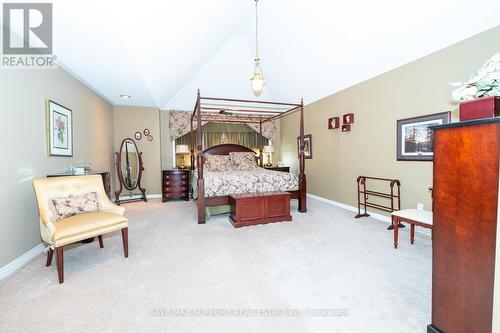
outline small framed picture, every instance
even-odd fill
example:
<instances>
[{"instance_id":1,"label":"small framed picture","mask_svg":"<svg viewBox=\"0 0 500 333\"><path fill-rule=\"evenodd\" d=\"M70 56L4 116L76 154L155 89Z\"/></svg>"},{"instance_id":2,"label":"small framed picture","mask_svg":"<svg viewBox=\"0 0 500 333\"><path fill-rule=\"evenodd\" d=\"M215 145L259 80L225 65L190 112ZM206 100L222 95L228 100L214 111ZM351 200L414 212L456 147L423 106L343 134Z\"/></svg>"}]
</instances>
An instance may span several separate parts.
<instances>
[{"instance_id":1,"label":"small framed picture","mask_svg":"<svg viewBox=\"0 0 500 333\"><path fill-rule=\"evenodd\" d=\"M333 117L328 119L328 129L338 129L340 126L340 118L338 117Z\"/></svg>"},{"instance_id":2,"label":"small framed picture","mask_svg":"<svg viewBox=\"0 0 500 333\"><path fill-rule=\"evenodd\" d=\"M351 130L351 124L343 124L342 127L342 132L350 132Z\"/></svg>"},{"instance_id":3,"label":"small framed picture","mask_svg":"<svg viewBox=\"0 0 500 333\"><path fill-rule=\"evenodd\" d=\"M312 159L312 138L311 134L307 134L309 135L304 135L304 158L307 159ZM299 157L300 159L300 137L297 137L297 148Z\"/></svg>"},{"instance_id":4,"label":"small framed picture","mask_svg":"<svg viewBox=\"0 0 500 333\"><path fill-rule=\"evenodd\" d=\"M437 125L446 124L450 122L451 118L451 111L404 119L397 120L397 161L433 161L433 149L434 133L430 127Z\"/></svg>"},{"instance_id":5,"label":"small framed picture","mask_svg":"<svg viewBox=\"0 0 500 333\"><path fill-rule=\"evenodd\" d=\"M134 134L134 138L137 140L141 140L142 136L141 132L137 131L139 132L137 132Z\"/></svg>"},{"instance_id":6,"label":"small framed picture","mask_svg":"<svg viewBox=\"0 0 500 333\"><path fill-rule=\"evenodd\" d=\"M151 134L149 129L145 128L147 129L144 129L143 133L145 137L146 136L147 137Z\"/></svg>"},{"instance_id":7,"label":"small framed picture","mask_svg":"<svg viewBox=\"0 0 500 333\"><path fill-rule=\"evenodd\" d=\"M354 113L347 113L349 114L344 114L343 117L343 124L353 124L354 122Z\"/></svg>"},{"instance_id":8,"label":"small framed picture","mask_svg":"<svg viewBox=\"0 0 500 333\"><path fill-rule=\"evenodd\" d=\"M49 100L48 99L46 107L46 123L48 155L51 156L62 156L69 157L73 156L73 133L72 110L69 109L53 101Z\"/></svg>"},{"instance_id":9,"label":"small framed picture","mask_svg":"<svg viewBox=\"0 0 500 333\"><path fill-rule=\"evenodd\" d=\"M153 141L153 136L152 135L148 135L147 139L149 140L147 141L151 141L149 142Z\"/></svg>"}]
</instances>

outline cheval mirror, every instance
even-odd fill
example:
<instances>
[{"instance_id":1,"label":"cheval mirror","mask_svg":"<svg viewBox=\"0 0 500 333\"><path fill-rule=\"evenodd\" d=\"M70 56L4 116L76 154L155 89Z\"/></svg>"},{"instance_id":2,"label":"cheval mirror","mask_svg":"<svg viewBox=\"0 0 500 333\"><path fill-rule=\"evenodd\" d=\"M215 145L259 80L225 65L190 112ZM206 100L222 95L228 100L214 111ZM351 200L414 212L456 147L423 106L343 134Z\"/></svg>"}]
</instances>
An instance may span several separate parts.
<instances>
[{"instance_id":1,"label":"cheval mirror","mask_svg":"<svg viewBox=\"0 0 500 333\"><path fill-rule=\"evenodd\" d=\"M127 138L122 141L119 153L115 151L116 158L116 162L115 162L119 184L119 190L115 192L115 202L118 206L122 203L134 201L143 201L147 202L146 193L145 195L146 190L141 187L142 170L144 170L142 158L142 152L139 151L133 139ZM129 198L120 198L121 191L129 191ZM140 197L134 196L133 191L139 189L141 193Z\"/></svg>"}]
</instances>

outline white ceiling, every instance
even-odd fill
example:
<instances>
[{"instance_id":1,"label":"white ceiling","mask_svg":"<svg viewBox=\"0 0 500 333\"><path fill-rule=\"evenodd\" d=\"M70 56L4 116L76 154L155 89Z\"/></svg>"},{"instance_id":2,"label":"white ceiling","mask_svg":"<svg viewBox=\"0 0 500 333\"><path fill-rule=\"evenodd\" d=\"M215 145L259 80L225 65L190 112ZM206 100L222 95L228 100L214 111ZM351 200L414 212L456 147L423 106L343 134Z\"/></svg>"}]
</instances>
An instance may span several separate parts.
<instances>
[{"instance_id":1,"label":"white ceiling","mask_svg":"<svg viewBox=\"0 0 500 333\"><path fill-rule=\"evenodd\" d=\"M254 47L254 0L124 1L83 0L79 1L54 0L54 52L64 67L114 104L150 106L166 109L193 109L197 88L205 96L252 98L249 79L253 69ZM261 98L279 101L298 102L303 96L306 104L445 47L500 24L500 0L467 1L463 0L381 0L377 1L365 0L336 1L322 0L260 0L260 56L267 85ZM131 94L132 100L126 101L118 96L123 93Z\"/></svg>"}]
</instances>

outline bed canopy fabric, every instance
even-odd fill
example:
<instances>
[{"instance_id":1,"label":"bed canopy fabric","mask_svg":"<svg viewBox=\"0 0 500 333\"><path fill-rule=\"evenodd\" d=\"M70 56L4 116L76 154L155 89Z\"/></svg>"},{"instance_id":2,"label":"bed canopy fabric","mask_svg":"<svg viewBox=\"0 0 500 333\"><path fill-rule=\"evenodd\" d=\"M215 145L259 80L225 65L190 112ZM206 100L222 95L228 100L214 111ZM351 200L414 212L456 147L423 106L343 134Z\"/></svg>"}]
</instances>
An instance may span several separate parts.
<instances>
[{"instance_id":1,"label":"bed canopy fabric","mask_svg":"<svg viewBox=\"0 0 500 333\"><path fill-rule=\"evenodd\" d=\"M171 140L177 139L191 132L191 119L192 115L191 112L177 111L171 110L169 120L170 136ZM211 112L202 112L203 121L201 122L202 126L209 122L222 123L228 122L228 120L232 118L227 115ZM268 122L262 123L262 135L272 141L276 141L276 125L274 120ZM248 115L249 116L238 116L238 122L246 124L255 131L259 133L260 129L259 117L252 116ZM193 130L197 128L197 123L193 121Z\"/></svg>"}]
</instances>

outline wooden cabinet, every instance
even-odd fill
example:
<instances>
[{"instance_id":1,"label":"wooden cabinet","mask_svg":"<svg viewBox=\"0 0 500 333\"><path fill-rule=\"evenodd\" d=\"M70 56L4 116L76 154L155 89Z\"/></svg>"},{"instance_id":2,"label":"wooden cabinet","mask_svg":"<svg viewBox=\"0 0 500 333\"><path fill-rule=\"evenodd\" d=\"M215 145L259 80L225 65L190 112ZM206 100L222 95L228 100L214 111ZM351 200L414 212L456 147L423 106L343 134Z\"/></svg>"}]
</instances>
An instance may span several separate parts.
<instances>
[{"instance_id":1,"label":"wooden cabinet","mask_svg":"<svg viewBox=\"0 0 500 333\"><path fill-rule=\"evenodd\" d=\"M265 169L276 171L286 172L290 172L290 167L285 166L279 167L275 166L277 167L265 167Z\"/></svg>"},{"instance_id":2,"label":"wooden cabinet","mask_svg":"<svg viewBox=\"0 0 500 333\"><path fill-rule=\"evenodd\" d=\"M162 201L164 202L168 201L172 199L182 199L188 201L189 199L189 170L164 170L162 178Z\"/></svg>"},{"instance_id":3,"label":"wooden cabinet","mask_svg":"<svg viewBox=\"0 0 500 333\"><path fill-rule=\"evenodd\" d=\"M493 313L500 309L493 310L495 263L499 200L500 122L500 118L484 119L444 125L435 127L434 156L433 213L433 227L432 324L428 326L428 332L479 333L492 333ZM496 274L500 274L498 266Z\"/></svg>"}]
</instances>

